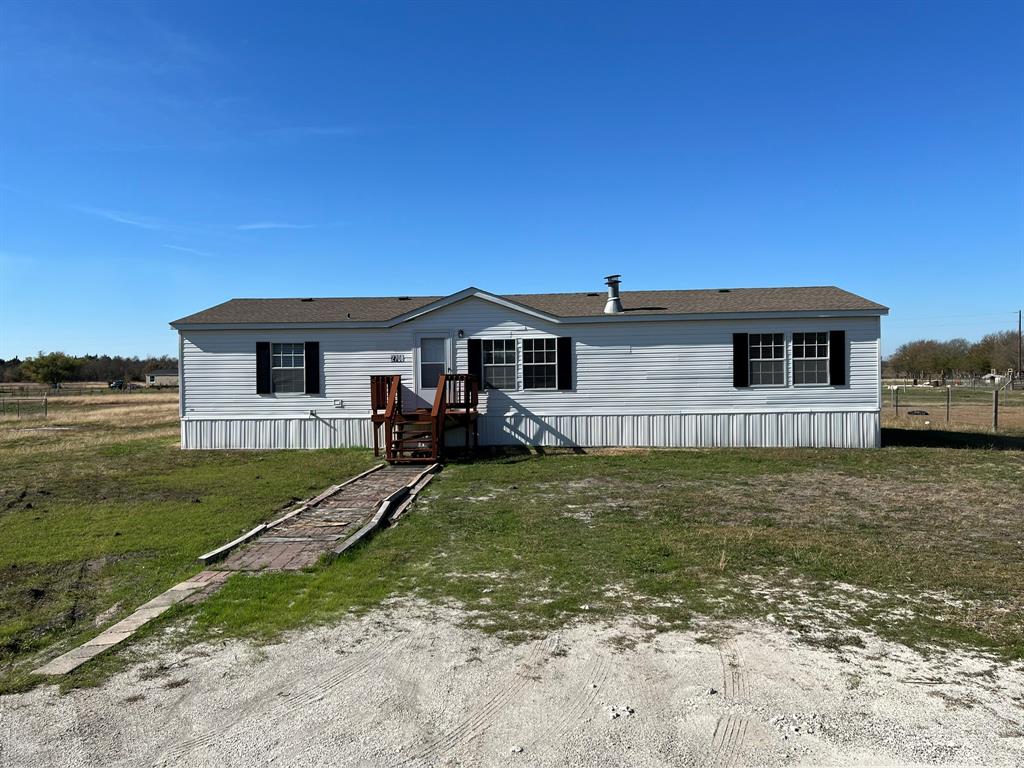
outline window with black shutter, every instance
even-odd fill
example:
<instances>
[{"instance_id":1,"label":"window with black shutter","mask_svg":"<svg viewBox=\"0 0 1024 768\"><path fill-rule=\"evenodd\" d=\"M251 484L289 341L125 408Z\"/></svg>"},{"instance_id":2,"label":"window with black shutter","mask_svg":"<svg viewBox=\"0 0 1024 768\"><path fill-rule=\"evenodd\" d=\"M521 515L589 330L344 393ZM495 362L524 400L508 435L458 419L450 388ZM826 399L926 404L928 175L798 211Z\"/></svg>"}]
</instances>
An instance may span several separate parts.
<instances>
[{"instance_id":1,"label":"window with black shutter","mask_svg":"<svg viewBox=\"0 0 1024 768\"><path fill-rule=\"evenodd\" d=\"M571 337L559 337L557 340L557 378L559 390L573 390L573 346Z\"/></svg>"},{"instance_id":2,"label":"window with black shutter","mask_svg":"<svg viewBox=\"0 0 1024 768\"><path fill-rule=\"evenodd\" d=\"M305 371L305 394L320 394L320 362L319 341L306 341L304 345Z\"/></svg>"},{"instance_id":3,"label":"window with black shutter","mask_svg":"<svg viewBox=\"0 0 1024 768\"><path fill-rule=\"evenodd\" d=\"M256 342L256 394L270 394L272 391L271 372L271 347L270 342Z\"/></svg>"},{"instance_id":4,"label":"window with black shutter","mask_svg":"<svg viewBox=\"0 0 1024 768\"><path fill-rule=\"evenodd\" d=\"M846 334L844 330L831 330L829 334L829 346L830 350L829 369L830 384L834 386L845 386L847 382L847 361Z\"/></svg>"},{"instance_id":5,"label":"window with black shutter","mask_svg":"<svg viewBox=\"0 0 1024 768\"><path fill-rule=\"evenodd\" d=\"M733 387L749 387L749 359L748 334L744 333L733 333Z\"/></svg>"}]
</instances>

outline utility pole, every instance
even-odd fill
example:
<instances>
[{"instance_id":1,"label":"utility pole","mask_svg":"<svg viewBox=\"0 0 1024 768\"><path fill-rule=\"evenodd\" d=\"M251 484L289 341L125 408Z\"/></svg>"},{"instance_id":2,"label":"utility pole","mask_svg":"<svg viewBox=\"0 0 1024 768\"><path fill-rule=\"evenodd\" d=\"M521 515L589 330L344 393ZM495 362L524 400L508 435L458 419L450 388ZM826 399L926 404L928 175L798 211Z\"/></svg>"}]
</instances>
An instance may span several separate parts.
<instances>
[{"instance_id":1,"label":"utility pole","mask_svg":"<svg viewBox=\"0 0 1024 768\"><path fill-rule=\"evenodd\" d=\"M1022 310L1018 309L1018 378L1024 378L1024 364L1022 364Z\"/></svg>"}]
</instances>

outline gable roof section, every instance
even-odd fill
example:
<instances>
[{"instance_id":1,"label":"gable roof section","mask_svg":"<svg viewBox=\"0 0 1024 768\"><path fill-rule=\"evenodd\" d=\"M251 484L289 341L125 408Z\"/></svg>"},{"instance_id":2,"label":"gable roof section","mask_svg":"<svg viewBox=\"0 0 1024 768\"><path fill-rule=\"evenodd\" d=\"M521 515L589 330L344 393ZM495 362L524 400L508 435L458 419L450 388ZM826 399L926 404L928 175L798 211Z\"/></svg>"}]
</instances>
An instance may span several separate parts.
<instances>
[{"instance_id":1,"label":"gable roof section","mask_svg":"<svg viewBox=\"0 0 1024 768\"><path fill-rule=\"evenodd\" d=\"M833 286L813 287L716 289L701 290L621 291L623 314L604 315L605 292L496 295L471 287L450 296L234 299L172 322L171 326L222 325L365 325L394 325L471 297L475 297L556 322L572 319L600 318L614 320L636 317L655 319L662 317L772 313L853 312L859 314L887 314L889 308Z\"/></svg>"}]
</instances>

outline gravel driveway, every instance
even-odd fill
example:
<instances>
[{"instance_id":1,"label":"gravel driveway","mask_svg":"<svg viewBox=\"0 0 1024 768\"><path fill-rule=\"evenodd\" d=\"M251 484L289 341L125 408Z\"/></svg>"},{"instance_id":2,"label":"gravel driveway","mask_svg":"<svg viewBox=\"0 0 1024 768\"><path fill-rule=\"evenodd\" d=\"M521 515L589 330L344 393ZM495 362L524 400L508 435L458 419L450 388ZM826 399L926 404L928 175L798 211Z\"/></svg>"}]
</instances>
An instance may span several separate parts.
<instances>
[{"instance_id":1,"label":"gravel driveway","mask_svg":"<svg viewBox=\"0 0 1024 768\"><path fill-rule=\"evenodd\" d=\"M929 657L864 636L865 647L828 650L809 647L770 625L733 625L727 639L709 641L701 632L644 634L628 621L614 626L585 625L514 646L459 626L459 611L399 602L362 617L290 635L284 643L262 647L240 642L160 652L119 675L100 688L60 695L53 686L0 698L0 766L177 765L527 766L844 765L914 764L1021 765L1024 761L1024 670L964 654L939 654Z\"/></svg>"}]
</instances>

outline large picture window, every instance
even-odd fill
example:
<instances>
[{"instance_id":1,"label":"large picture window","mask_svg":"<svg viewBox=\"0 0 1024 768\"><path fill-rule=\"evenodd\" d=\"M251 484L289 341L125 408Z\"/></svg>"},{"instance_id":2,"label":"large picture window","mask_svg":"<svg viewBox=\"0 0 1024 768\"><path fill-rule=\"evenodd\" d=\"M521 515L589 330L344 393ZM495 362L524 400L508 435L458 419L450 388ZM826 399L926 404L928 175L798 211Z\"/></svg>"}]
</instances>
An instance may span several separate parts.
<instances>
[{"instance_id":1,"label":"large picture window","mask_svg":"<svg viewBox=\"0 0 1024 768\"><path fill-rule=\"evenodd\" d=\"M793 333L793 381L794 385L819 384L829 384L829 334L825 332Z\"/></svg>"},{"instance_id":2,"label":"large picture window","mask_svg":"<svg viewBox=\"0 0 1024 768\"><path fill-rule=\"evenodd\" d=\"M305 364L304 343L272 343L271 348L271 354L272 389L273 393L303 393L305 389Z\"/></svg>"},{"instance_id":3,"label":"large picture window","mask_svg":"<svg viewBox=\"0 0 1024 768\"><path fill-rule=\"evenodd\" d=\"M557 339L553 338L523 339L523 389L555 389L557 385Z\"/></svg>"},{"instance_id":4,"label":"large picture window","mask_svg":"<svg viewBox=\"0 0 1024 768\"><path fill-rule=\"evenodd\" d=\"M516 339L486 339L481 342L483 375L483 387L489 389L516 389Z\"/></svg>"},{"instance_id":5,"label":"large picture window","mask_svg":"<svg viewBox=\"0 0 1024 768\"><path fill-rule=\"evenodd\" d=\"M783 333L749 334L749 350L750 386L785 386L785 342Z\"/></svg>"}]
</instances>

